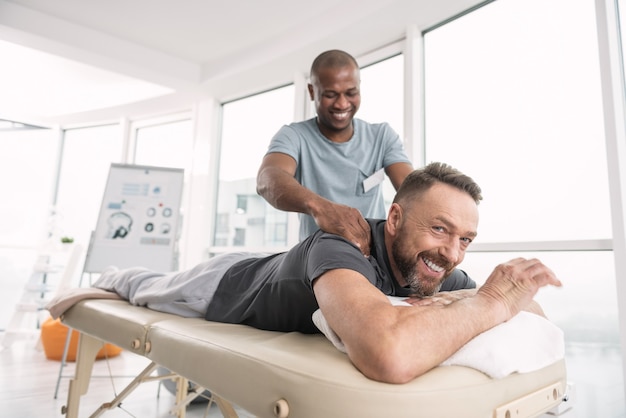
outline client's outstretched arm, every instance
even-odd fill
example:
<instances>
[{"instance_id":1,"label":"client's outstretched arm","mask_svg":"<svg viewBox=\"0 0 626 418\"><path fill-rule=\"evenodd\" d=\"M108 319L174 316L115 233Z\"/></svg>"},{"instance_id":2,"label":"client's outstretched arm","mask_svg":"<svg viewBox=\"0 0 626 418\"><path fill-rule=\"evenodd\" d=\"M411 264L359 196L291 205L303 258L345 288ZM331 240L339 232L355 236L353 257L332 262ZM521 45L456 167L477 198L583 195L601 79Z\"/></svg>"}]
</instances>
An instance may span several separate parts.
<instances>
[{"instance_id":1,"label":"client's outstretched arm","mask_svg":"<svg viewBox=\"0 0 626 418\"><path fill-rule=\"evenodd\" d=\"M461 298L445 305L435 304L424 306L392 306L384 295L359 274L351 270L341 269L329 271L314 281L314 290L320 307L330 326L342 341L351 360L360 371L371 379L392 383L405 383L426 372L441 363L477 335L511 318L521 310L528 307L539 288L546 285L560 286L560 282L550 270L537 260L516 259L497 267L484 284L473 296Z\"/></svg>"}]
</instances>

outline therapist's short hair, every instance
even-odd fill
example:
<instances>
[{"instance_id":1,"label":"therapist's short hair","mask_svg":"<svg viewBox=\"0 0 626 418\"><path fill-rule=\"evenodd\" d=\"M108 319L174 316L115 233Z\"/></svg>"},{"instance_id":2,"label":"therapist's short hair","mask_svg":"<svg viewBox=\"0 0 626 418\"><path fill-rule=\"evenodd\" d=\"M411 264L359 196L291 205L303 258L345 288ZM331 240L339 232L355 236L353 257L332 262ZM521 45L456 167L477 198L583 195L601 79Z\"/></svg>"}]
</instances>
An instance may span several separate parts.
<instances>
[{"instance_id":1,"label":"therapist's short hair","mask_svg":"<svg viewBox=\"0 0 626 418\"><path fill-rule=\"evenodd\" d=\"M321 53L315 58L311 66L310 73L310 77L313 78L321 68L339 68L352 65L358 70L359 66L355 58L345 51L334 49L336 50L329 50Z\"/></svg>"}]
</instances>

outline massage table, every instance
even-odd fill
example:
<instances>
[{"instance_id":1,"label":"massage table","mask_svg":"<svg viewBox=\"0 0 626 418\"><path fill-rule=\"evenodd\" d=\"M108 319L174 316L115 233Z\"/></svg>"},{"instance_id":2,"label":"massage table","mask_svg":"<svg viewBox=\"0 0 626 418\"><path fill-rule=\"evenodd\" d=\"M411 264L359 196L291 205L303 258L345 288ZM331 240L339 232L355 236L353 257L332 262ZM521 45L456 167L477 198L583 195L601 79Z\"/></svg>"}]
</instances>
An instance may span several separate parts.
<instances>
[{"instance_id":1,"label":"massage table","mask_svg":"<svg viewBox=\"0 0 626 418\"><path fill-rule=\"evenodd\" d=\"M97 416L107 409L115 407L142 379L147 379L158 366L166 368L179 378L174 414L184 418L185 406L190 400L186 392L188 380L199 386L199 393L208 389L225 417L237 417L233 404L261 418L401 417L448 418L509 418L536 417L559 407L564 397L566 388L566 368L563 360L529 373L514 373L500 379L493 379L475 369L459 366L440 366L406 384L387 384L368 379L353 366L346 355L338 350L322 334L308 335L295 332L287 333L263 331L246 326L211 322L198 318L185 318L132 305L122 300L89 299L78 302L61 316L62 323L81 333L75 375L70 381L67 404L62 411L69 418L78 418L80 397L87 392L96 354L104 343L111 343L152 360L150 364L113 402L105 403L92 416Z\"/></svg>"}]
</instances>

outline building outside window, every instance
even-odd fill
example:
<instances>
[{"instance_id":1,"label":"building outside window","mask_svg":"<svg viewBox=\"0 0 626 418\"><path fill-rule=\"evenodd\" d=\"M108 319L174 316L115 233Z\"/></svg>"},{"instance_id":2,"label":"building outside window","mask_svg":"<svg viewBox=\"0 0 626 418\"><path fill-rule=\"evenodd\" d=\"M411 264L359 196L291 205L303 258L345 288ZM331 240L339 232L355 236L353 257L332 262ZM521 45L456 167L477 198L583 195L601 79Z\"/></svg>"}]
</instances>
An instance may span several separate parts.
<instances>
[{"instance_id":1,"label":"building outside window","mask_svg":"<svg viewBox=\"0 0 626 418\"><path fill-rule=\"evenodd\" d=\"M248 196L242 195L238 195L237 198L237 203L236 212L239 214L244 214L247 212L247 208Z\"/></svg>"}]
</instances>

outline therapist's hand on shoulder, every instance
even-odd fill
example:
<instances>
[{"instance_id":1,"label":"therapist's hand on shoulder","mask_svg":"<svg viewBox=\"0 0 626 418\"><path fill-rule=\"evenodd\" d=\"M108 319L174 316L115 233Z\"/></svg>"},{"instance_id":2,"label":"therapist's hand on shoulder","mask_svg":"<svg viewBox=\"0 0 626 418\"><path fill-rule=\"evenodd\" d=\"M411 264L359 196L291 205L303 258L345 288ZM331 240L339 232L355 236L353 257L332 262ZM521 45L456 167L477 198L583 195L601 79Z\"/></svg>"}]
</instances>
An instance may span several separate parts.
<instances>
[{"instance_id":1,"label":"therapist's hand on shoulder","mask_svg":"<svg viewBox=\"0 0 626 418\"><path fill-rule=\"evenodd\" d=\"M341 236L356 245L367 258L370 254L371 236L370 226L357 209L348 206L327 201L327 203L323 209L318 211L312 215L316 223L323 231Z\"/></svg>"}]
</instances>

